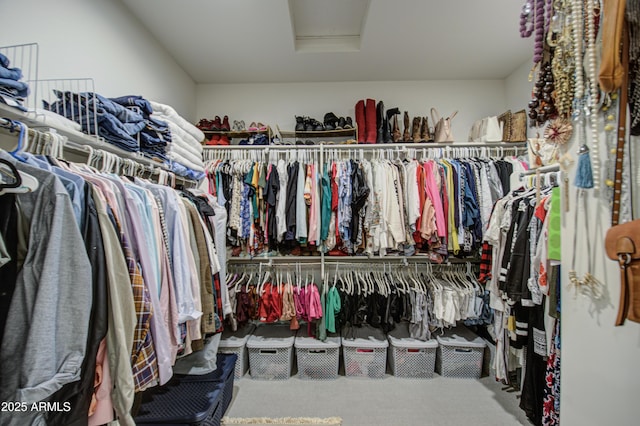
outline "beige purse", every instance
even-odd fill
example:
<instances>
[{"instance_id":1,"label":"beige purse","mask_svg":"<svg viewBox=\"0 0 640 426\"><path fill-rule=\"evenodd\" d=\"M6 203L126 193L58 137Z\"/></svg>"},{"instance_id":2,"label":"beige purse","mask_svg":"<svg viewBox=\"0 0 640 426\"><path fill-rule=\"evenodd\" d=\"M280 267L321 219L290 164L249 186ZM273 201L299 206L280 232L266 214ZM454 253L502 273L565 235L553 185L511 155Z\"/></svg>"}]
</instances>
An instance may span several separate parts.
<instances>
[{"instance_id":1,"label":"beige purse","mask_svg":"<svg viewBox=\"0 0 640 426\"><path fill-rule=\"evenodd\" d=\"M453 142L454 138L452 134L451 125L451 121L456 115L458 111L454 111L450 116L445 118L440 116L438 112L435 108L431 108L431 113L432 119L435 124L435 142Z\"/></svg>"}]
</instances>

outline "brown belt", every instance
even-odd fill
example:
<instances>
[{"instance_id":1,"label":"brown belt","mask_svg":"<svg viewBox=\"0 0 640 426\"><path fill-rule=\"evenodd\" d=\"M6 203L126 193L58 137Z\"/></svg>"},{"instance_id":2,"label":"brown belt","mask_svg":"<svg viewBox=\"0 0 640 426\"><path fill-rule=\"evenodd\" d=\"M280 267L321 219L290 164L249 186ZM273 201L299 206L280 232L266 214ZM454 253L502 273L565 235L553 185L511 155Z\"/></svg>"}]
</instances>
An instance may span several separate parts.
<instances>
[{"instance_id":1,"label":"brown belt","mask_svg":"<svg viewBox=\"0 0 640 426\"><path fill-rule=\"evenodd\" d=\"M626 123L628 96L628 79L629 57L629 43L626 23L623 28L622 41L622 60L624 71L623 83L620 89L621 93L619 104L619 114L615 165L613 202L612 211L612 226L619 224L622 183L622 177L624 165L624 149L626 138Z\"/></svg>"}]
</instances>

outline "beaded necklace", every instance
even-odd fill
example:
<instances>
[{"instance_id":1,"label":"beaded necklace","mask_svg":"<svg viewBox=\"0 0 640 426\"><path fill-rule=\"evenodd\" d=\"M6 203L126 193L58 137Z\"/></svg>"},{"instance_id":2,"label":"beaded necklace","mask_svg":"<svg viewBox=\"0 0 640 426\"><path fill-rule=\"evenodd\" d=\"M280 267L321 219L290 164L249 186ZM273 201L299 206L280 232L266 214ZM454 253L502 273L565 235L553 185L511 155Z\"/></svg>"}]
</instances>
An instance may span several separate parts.
<instances>
[{"instance_id":1,"label":"beaded necklace","mask_svg":"<svg viewBox=\"0 0 640 426\"><path fill-rule=\"evenodd\" d=\"M566 118L570 117L572 112L571 108L574 89L574 75L575 71L573 55L573 47L571 17L570 13L567 13L569 8L568 0L555 0L553 7L553 14L548 39L549 40L556 36L554 54L552 58L552 69L555 85L555 105L559 115ZM548 40L548 44L553 43Z\"/></svg>"},{"instance_id":2,"label":"beaded necklace","mask_svg":"<svg viewBox=\"0 0 640 426\"><path fill-rule=\"evenodd\" d=\"M532 0L528 0L523 6L520 18L520 34L522 38L529 38L535 30L535 38L533 64L537 64L540 63L543 57L543 42L547 24L545 18L545 0ZM535 5L531 3L535 1Z\"/></svg>"},{"instance_id":3,"label":"beaded necklace","mask_svg":"<svg viewBox=\"0 0 640 426\"><path fill-rule=\"evenodd\" d=\"M520 15L520 34L521 38L526 38L530 37L533 32L534 28L533 20L531 15L532 9L532 4L530 0L523 5L521 14ZM530 26L527 29L527 24Z\"/></svg>"},{"instance_id":4,"label":"beaded necklace","mask_svg":"<svg viewBox=\"0 0 640 426\"><path fill-rule=\"evenodd\" d=\"M595 5L595 0L586 0L586 14L585 18L586 22L586 45L585 50L587 61L588 80L589 85L588 104L588 110L591 134L591 146L592 166L594 186L594 192L597 194L600 188L600 168L599 141L598 116L599 104L599 87L597 77L596 52Z\"/></svg>"}]
</instances>

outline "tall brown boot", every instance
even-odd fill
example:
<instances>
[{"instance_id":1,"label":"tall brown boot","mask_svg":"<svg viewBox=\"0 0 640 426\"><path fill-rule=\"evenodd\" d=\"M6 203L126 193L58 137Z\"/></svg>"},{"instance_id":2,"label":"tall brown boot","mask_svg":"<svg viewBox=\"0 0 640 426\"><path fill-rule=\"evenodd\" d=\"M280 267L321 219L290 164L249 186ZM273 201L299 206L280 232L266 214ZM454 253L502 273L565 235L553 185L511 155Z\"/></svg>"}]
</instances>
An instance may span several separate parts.
<instances>
[{"instance_id":1,"label":"tall brown boot","mask_svg":"<svg viewBox=\"0 0 640 426\"><path fill-rule=\"evenodd\" d=\"M421 119L420 117L419 117L414 117L413 119L412 132L412 141L416 143L420 141Z\"/></svg>"},{"instance_id":2,"label":"tall brown boot","mask_svg":"<svg viewBox=\"0 0 640 426\"><path fill-rule=\"evenodd\" d=\"M426 126L425 135L426 133L425 141L430 142L434 142L435 138L433 130L429 125L428 117L424 116L424 125Z\"/></svg>"},{"instance_id":3,"label":"tall brown boot","mask_svg":"<svg viewBox=\"0 0 640 426\"><path fill-rule=\"evenodd\" d=\"M425 117L422 118L421 133L421 142L425 142L428 141L429 132L428 119Z\"/></svg>"},{"instance_id":4,"label":"tall brown boot","mask_svg":"<svg viewBox=\"0 0 640 426\"><path fill-rule=\"evenodd\" d=\"M400 133L398 122L397 115L394 115L393 118L392 135L392 139L395 144L401 140L401 131Z\"/></svg>"},{"instance_id":5,"label":"tall brown boot","mask_svg":"<svg viewBox=\"0 0 640 426\"><path fill-rule=\"evenodd\" d=\"M404 131L402 136L402 140L406 142L410 141L411 140L410 129L411 122L410 121L409 115L407 111L405 111L404 114Z\"/></svg>"}]
</instances>

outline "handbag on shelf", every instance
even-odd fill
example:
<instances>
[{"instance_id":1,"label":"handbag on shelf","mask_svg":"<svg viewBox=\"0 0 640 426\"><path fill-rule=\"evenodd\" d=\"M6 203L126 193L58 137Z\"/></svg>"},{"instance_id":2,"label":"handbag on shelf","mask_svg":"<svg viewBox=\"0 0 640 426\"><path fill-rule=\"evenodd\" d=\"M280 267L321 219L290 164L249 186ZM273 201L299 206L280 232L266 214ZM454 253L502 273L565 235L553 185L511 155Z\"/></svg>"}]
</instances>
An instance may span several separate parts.
<instances>
[{"instance_id":1,"label":"handbag on shelf","mask_svg":"<svg viewBox=\"0 0 640 426\"><path fill-rule=\"evenodd\" d=\"M471 129L469 137L469 142L500 142L503 138L503 127L499 121L497 116L489 116L475 121Z\"/></svg>"},{"instance_id":2,"label":"handbag on shelf","mask_svg":"<svg viewBox=\"0 0 640 426\"><path fill-rule=\"evenodd\" d=\"M452 134L451 121L456 115L458 111L454 111L450 116L445 118L440 116L438 112L435 108L431 108L431 113L432 119L435 124L435 142L453 142L454 138Z\"/></svg>"},{"instance_id":3,"label":"handbag on shelf","mask_svg":"<svg viewBox=\"0 0 640 426\"><path fill-rule=\"evenodd\" d=\"M525 109L518 111L511 114L510 133L509 142L525 142L527 139L527 117Z\"/></svg>"},{"instance_id":4,"label":"handbag on shelf","mask_svg":"<svg viewBox=\"0 0 640 426\"><path fill-rule=\"evenodd\" d=\"M604 243L607 255L610 259L618 261L620 272L620 284L621 286L619 307L615 325L619 326L624 324L625 319L636 322L640 322L640 220L634 220L629 222L611 227L607 232Z\"/></svg>"},{"instance_id":5,"label":"handbag on shelf","mask_svg":"<svg viewBox=\"0 0 640 426\"><path fill-rule=\"evenodd\" d=\"M498 121L503 125L503 130L502 141L506 142L510 141L511 135L511 127L512 115L511 110L508 110L502 114L498 116Z\"/></svg>"}]
</instances>

